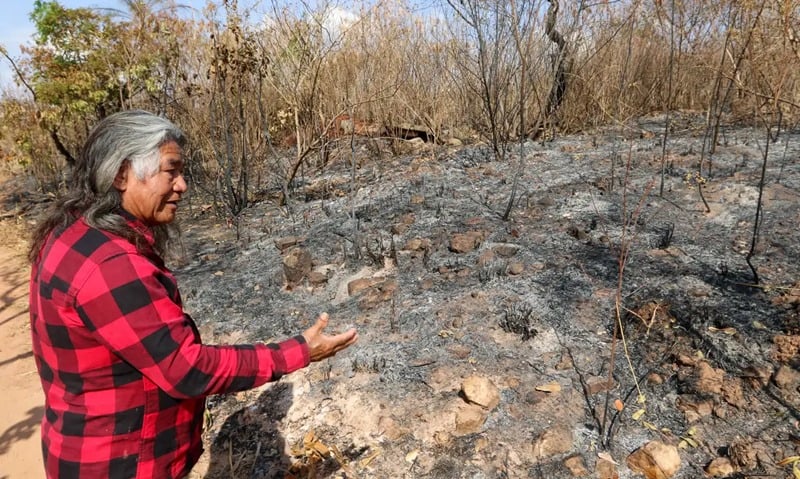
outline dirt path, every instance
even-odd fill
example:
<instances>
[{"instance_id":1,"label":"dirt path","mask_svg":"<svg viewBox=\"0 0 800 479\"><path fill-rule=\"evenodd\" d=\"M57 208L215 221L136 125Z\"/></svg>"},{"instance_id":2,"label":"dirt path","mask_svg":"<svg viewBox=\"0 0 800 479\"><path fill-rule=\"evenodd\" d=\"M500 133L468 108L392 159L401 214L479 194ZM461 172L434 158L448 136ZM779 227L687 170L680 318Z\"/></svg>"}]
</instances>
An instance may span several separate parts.
<instances>
[{"instance_id":1,"label":"dirt path","mask_svg":"<svg viewBox=\"0 0 800 479\"><path fill-rule=\"evenodd\" d=\"M0 392L3 406L0 410L0 479L38 479L44 477L42 465L39 434L40 428L39 424L43 411L43 398L31 351L30 332L28 322L27 292L28 268L22 254L24 246L18 236L8 231L7 225L0 225L5 230L0 248L0 297L2 301L0 308Z\"/></svg>"}]
</instances>

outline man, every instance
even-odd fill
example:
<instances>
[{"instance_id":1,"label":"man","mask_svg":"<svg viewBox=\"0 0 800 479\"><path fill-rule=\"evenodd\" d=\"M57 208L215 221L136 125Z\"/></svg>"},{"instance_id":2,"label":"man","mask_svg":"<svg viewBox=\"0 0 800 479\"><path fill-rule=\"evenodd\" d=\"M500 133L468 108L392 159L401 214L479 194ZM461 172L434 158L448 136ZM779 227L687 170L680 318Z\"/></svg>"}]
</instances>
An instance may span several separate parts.
<instances>
[{"instance_id":1,"label":"man","mask_svg":"<svg viewBox=\"0 0 800 479\"><path fill-rule=\"evenodd\" d=\"M323 333L329 318L323 312L316 324L298 336L279 343L227 346L204 346L194 322L184 311L175 279L163 260L180 200L188 188L183 176L185 135L169 121L143 111L125 111L107 117L92 130L76 164L70 188L35 231L29 255L31 261L30 310L33 349L45 396L45 413L41 424L44 464L48 478L184 478L202 453L201 432L206 396L254 388L343 350L358 340L355 329L332 337Z\"/></svg>"}]
</instances>

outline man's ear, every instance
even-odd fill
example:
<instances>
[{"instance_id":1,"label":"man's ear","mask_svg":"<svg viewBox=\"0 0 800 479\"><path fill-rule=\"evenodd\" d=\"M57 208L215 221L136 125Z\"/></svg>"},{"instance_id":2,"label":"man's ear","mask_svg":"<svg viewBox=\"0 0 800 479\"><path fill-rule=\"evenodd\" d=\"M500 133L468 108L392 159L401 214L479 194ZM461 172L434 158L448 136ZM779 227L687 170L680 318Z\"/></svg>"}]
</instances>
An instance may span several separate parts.
<instances>
[{"instance_id":1,"label":"man's ear","mask_svg":"<svg viewBox=\"0 0 800 479\"><path fill-rule=\"evenodd\" d=\"M120 167L120 168L115 177L113 182L113 186L119 191L122 192L126 190L127 178L130 168L130 163L128 160L124 160Z\"/></svg>"}]
</instances>

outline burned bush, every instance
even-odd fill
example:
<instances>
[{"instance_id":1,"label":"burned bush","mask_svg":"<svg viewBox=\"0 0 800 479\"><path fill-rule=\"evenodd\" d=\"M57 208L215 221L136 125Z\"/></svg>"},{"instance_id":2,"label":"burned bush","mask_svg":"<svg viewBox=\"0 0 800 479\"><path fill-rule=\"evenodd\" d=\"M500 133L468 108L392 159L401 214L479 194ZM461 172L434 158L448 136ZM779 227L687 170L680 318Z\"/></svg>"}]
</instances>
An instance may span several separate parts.
<instances>
[{"instance_id":1,"label":"burned bush","mask_svg":"<svg viewBox=\"0 0 800 479\"><path fill-rule=\"evenodd\" d=\"M524 301L515 301L505 308L503 316L498 324L504 331L520 335L522 340L525 341L536 336L538 332L532 325L537 318L533 314L533 306Z\"/></svg>"}]
</instances>

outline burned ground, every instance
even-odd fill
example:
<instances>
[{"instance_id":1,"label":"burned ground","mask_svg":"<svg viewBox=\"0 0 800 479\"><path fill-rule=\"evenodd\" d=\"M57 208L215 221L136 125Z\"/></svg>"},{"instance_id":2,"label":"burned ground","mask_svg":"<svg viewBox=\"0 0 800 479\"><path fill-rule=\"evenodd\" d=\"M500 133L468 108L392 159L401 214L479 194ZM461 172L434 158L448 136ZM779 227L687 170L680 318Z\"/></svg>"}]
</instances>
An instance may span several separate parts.
<instances>
[{"instance_id":1,"label":"burned ground","mask_svg":"<svg viewBox=\"0 0 800 479\"><path fill-rule=\"evenodd\" d=\"M333 329L357 326L361 342L343 354L254 392L212 400L209 477L277 477L292 466L296 477L568 477L585 471L598 477L635 477L625 464L626 456L652 439L680 447L681 466L675 477L696 479L716 456L729 458L738 476L790 477L792 467L779 461L798 454L798 266L799 132L786 132L770 145L760 237L753 260L761 281L757 285L745 260L752 236L765 134L757 128L728 126L701 187L711 211L706 213L695 175L703 143L701 120L689 118L668 140L663 197L659 196L663 119L655 118L637 124L514 147L508 160L497 164L486 146L420 148L404 155L362 159L354 176L345 160L302 182L307 200L279 208L268 202L251 207L240 222L238 242L233 230L188 224L186 262L177 270L191 312L215 341L276 339L307 328L322 310L331 313ZM461 391L463 381L472 375L488 379L499 389L498 406L473 410ZM285 259L293 247L302 249L310 259L298 281L287 282ZM510 221L501 220L520 153L525 164ZM270 417L271 391L280 386L285 393L280 417ZM622 332L611 356L618 285ZM621 251L628 254L620 287L619 277Z\"/></svg>"},{"instance_id":2,"label":"burned ground","mask_svg":"<svg viewBox=\"0 0 800 479\"><path fill-rule=\"evenodd\" d=\"M486 146L415 146L396 156L376 140L355 150L359 168L351 169L348 152L312 176L297 179L295 199L282 208L267 200L248 208L233 228L202 215L199 199L183 211L185 254L174 263L186 305L209 343L279 339L303 331L323 310L331 314L331 329L359 328L360 342L347 351L255 391L209 399L208 451L192 477L524 478L529 477L635 477L625 462L630 453L653 439L678 447L681 463L676 478L698 478L715 457L729 458L733 477L792 477L792 463L781 460L800 454L799 268L800 131L785 132L769 145L762 223L753 261L761 281L756 285L745 258L751 242L766 134L759 128L728 125L703 179L695 176L703 147L703 119L679 115L666 147L664 192L659 196L663 117L647 118L634 124L513 147L506 162L496 162ZM477 377L496 387L498 404L479 406L461 390L466 380ZM502 219L520 156L524 164L510 220ZM620 254L628 253L620 282ZM616 297L622 306L617 324ZM707 213L698 187L711 208Z\"/></svg>"}]
</instances>

